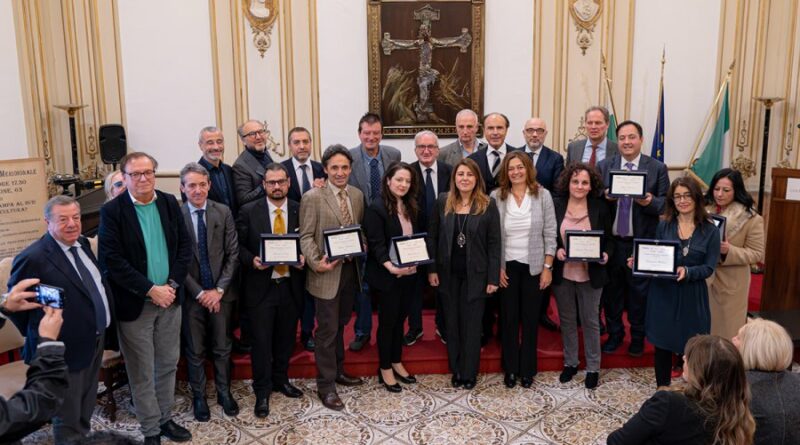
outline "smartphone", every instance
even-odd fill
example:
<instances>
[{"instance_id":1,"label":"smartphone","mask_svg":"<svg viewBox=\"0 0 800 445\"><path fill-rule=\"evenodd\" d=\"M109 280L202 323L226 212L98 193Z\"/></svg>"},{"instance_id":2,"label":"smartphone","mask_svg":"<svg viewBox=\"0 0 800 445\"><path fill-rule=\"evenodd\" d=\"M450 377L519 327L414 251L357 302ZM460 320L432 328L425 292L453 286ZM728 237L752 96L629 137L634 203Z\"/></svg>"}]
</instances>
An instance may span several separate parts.
<instances>
[{"instance_id":1,"label":"smartphone","mask_svg":"<svg viewBox=\"0 0 800 445\"><path fill-rule=\"evenodd\" d=\"M44 284L40 284L35 286L34 290L37 294L36 301L41 304L49 306L56 309L63 309L64 298L63 296L64 290L57 287Z\"/></svg>"}]
</instances>

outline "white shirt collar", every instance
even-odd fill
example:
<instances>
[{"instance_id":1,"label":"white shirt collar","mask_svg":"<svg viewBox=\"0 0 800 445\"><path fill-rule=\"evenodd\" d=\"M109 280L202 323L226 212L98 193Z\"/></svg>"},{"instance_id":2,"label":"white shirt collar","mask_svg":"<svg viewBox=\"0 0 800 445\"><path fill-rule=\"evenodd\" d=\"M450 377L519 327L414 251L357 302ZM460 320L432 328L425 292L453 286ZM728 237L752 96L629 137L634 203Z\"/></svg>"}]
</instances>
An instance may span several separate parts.
<instances>
[{"instance_id":1,"label":"white shirt collar","mask_svg":"<svg viewBox=\"0 0 800 445\"><path fill-rule=\"evenodd\" d=\"M525 147L525 151L529 153L533 153L535 155L540 155L543 147L543 145L540 145L538 149L534 150L530 149L532 148L526 144Z\"/></svg>"},{"instance_id":2,"label":"white shirt collar","mask_svg":"<svg viewBox=\"0 0 800 445\"><path fill-rule=\"evenodd\" d=\"M270 215L275 215L275 210L279 208L281 209L283 215L288 215L288 199L284 197L283 203L279 206L274 205L268 198L264 198L267 200L268 208Z\"/></svg>"},{"instance_id":3,"label":"white shirt collar","mask_svg":"<svg viewBox=\"0 0 800 445\"><path fill-rule=\"evenodd\" d=\"M310 167L310 159L307 159L306 162L302 163L294 157L291 157L293 167L295 171L299 171L298 170L301 166L305 165Z\"/></svg>"},{"instance_id":4,"label":"white shirt collar","mask_svg":"<svg viewBox=\"0 0 800 445\"><path fill-rule=\"evenodd\" d=\"M501 157L505 157L507 150L507 144L504 142L500 148L496 149L490 145L487 145L487 154L496 151L500 153Z\"/></svg>"},{"instance_id":5,"label":"white shirt collar","mask_svg":"<svg viewBox=\"0 0 800 445\"><path fill-rule=\"evenodd\" d=\"M629 162L633 163L633 168L634 170L638 170L642 154L641 155L641 151L632 161L627 161L621 154L620 157L621 161L620 166L621 169L625 169L625 164Z\"/></svg>"},{"instance_id":6,"label":"white shirt collar","mask_svg":"<svg viewBox=\"0 0 800 445\"><path fill-rule=\"evenodd\" d=\"M189 201L187 201L187 205L190 212L190 214L194 214L197 210L207 210L208 202L208 200L206 200L202 207L196 207L192 205Z\"/></svg>"},{"instance_id":7,"label":"white shirt collar","mask_svg":"<svg viewBox=\"0 0 800 445\"><path fill-rule=\"evenodd\" d=\"M332 190L333 194L337 196L341 190L345 190L349 196L349 192L347 188L347 183L344 188L340 188L336 186L329 180L326 183L328 187Z\"/></svg>"},{"instance_id":8,"label":"white shirt collar","mask_svg":"<svg viewBox=\"0 0 800 445\"><path fill-rule=\"evenodd\" d=\"M157 197L157 194L154 189L153 195L153 199L149 202L142 202L137 200L131 192L129 189L128 191L127 191L134 205L146 205L156 201Z\"/></svg>"},{"instance_id":9,"label":"white shirt collar","mask_svg":"<svg viewBox=\"0 0 800 445\"><path fill-rule=\"evenodd\" d=\"M438 162L434 161L432 165L428 167L424 166L420 161L419 166L424 177L425 173L426 175L426 171L429 167L431 170L432 175L433 174L437 174L437 167Z\"/></svg>"},{"instance_id":10,"label":"white shirt collar","mask_svg":"<svg viewBox=\"0 0 800 445\"><path fill-rule=\"evenodd\" d=\"M77 239L75 242L72 246L68 245L53 237L53 238L62 249L65 253L68 253L70 248L73 247L78 247L78 249L81 249L82 247L79 241Z\"/></svg>"}]
</instances>

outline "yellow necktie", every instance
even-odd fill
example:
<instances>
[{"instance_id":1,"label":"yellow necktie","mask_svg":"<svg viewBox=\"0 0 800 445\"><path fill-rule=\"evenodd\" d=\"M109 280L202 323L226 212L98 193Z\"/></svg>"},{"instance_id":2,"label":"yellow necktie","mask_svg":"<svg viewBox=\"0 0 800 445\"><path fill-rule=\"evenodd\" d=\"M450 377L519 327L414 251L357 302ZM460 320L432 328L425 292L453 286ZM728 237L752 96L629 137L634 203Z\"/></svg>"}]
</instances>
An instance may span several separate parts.
<instances>
[{"instance_id":1,"label":"yellow necktie","mask_svg":"<svg viewBox=\"0 0 800 445\"><path fill-rule=\"evenodd\" d=\"M282 211L279 207L275 210L276 216L274 221L273 230L273 234L286 234L287 232L286 226L282 215ZM274 269L280 276L284 276L289 272L288 266L284 265L276 265Z\"/></svg>"}]
</instances>

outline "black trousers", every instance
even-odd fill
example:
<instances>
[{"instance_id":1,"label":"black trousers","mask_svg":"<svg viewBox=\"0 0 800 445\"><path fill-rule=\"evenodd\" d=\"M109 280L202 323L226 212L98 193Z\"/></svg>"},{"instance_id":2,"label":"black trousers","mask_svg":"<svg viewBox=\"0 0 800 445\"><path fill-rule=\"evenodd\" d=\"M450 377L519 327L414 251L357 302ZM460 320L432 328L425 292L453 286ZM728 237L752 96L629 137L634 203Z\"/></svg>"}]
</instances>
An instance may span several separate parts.
<instances>
[{"instance_id":1,"label":"black trousers","mask_svg":"<svg viewBox=\"0 0 800 445\"><path fill-rule=\"evenodd\" d=\"M328 300L315 297L317 322L315 357L318 372L317 381L318 392L324 395L332 392L336 392L335 379L337 375L343 372L344 354L343 333L345 327L352 315L355 293L358 289L358 278L356 274L356 268L353 262L345 262L342 267L337 295L332 299Z\"/></svg>"},{"instance_id":2,"label":"black trousers","mask_svg":"<svg viewBox=\"0 0 800 445\"><path fill-rule=\"evenodd\" d=\"M92 339L86 339L86 341L95 342L95 352L92 360L88 366L82 370L68 373L68 386L64 394L63 403L52 419L54 440L56 444L75 441L80 442L83 437L91 432L91 419L97 400L98 378L104 347L104 335L100 335Z\"/></svg>"},{"instance_id":3,"label":"black trousers","mask_svg":"<svg viewBox=\"0 0 800 445\"><path fill-rule=\"evenodd\" d=\"M213 360L215 385L217 392L227 393L229 389L231 376L230 372L231 368L230 358L232 343L229 327L233 308L233 302L220 302L220 312L212 313L193 298L187 298L182 306L183 315L184 354L187 361L188 380L194 396L204 398L206 385L205 361L207 354L206 346L210 343Z\"/></svg>"},{"instance_id":4,"label":"black trousers","mask_svg":"<svg viewBox=\"0 0 800 445\"><path fill-rule=\"evenodd\" d=\"M405 308L407 300L411 298L422 298L418 293L418 279L417 274L396 279L391 287L381 292L380 296L378 314L377 342L379 357L380 369L390 369L392 363L399 363L401 359L403 342L403 330L405 315Z\"/></svg>"},{"instance_id":5,"label":"black trousers","mask_svg":"<svg viewBox=\"0 0 800 445\"><path fill-rule=\"evenodd\" d=\"M628 319L630 326L631 342L643 341L645 336L644 324L645 320L647 295L649 288L649 278L633 277L631 269L627 267L627 258L631 256L633 247L631 239L624 239L614 236L615 250L609 261L608 270L610 281L604 288L601 301L605 314L609 338L617 338L622 339L625 335L622 319L623 310L625 306L626 294L628 302Z\"/></svg>"},{"instance_id":6,"label":"black trousers","mask_svg":"<svg viewBox=\"0 0 800 445\"><path fill-rule=\"evenodd\" d=\"M251 357L252 361L253 389L257 397L269 397L274 386L281 385L288 382L288 372L289 359L295 342L296 320L299 315L292 295L290 280L286 279L278 284L272 283L269 292L277 295L278 305L270 305L263 303L248 309L253 323L251 331L252 347Z\"/></svg>"},{"instance_id":7,"label":"black trousers","mask_svg":"<svg viewBox=\"0 0 800 445\"><path fill-rule=\"evenodd\" d=\"M447 347L449 364L452 372L464 379L471 379L476 378L479 369L480 351L480 339L481 331L479 327L483 316L486 299L482 298L471 301L467 300L468 291L466 277L458 277L454 275L450 277L449 294L443 297L444 313L447 330Z\"/></svg>"},{"instance_id":8,"label":"black trousers","mask_svg":"<svg viewBox=\"0 0 800 445\"><path fill-rule=\"evenodd\" d=\"M674 354L672 351L655 347L654 362L654 368L657 386L669 386L671 382L672 359Z\"/></svg>"},{"instance_id":9,"label":"black trousers","mask_svg":"<svg viewBox=\"0 0 800 445\"><path fill-rule=\"evenodd\" d=\"M538 323L543 292L539 288L539 275L531 276L528 264L515 261L506 262L506 273L508 277L508 287L500 291L498 295L500 303L500 322L502 354L502 364L505 372L516 374L522 377L533 377L537 372ZM520 324L522 328L522 335L520 340Z\"/></svg>"}]
</instances>

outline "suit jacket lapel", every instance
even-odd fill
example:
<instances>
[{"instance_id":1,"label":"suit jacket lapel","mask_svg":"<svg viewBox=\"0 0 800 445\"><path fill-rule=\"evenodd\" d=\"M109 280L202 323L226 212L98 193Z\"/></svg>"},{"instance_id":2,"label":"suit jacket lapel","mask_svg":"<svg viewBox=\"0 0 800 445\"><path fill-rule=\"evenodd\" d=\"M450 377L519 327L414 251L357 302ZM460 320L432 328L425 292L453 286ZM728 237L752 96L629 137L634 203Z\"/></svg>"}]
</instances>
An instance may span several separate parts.
<instances>
[{"instance_id":1,"label":"suit jacket lapel","mask_svg":"<svg viewBox=\"0 0 800 445\"><path fill-rule=\"evenodd\" d=\"M216 241L215 236L214 236L220 223L221 215L215 203L208 201L207 206L206 216L207 234L207 245L210 253L218 251L212 248L213 242Z\"/></svg>"},{"instance_id":2,"label":"suit jacket lapel","mask_svg":"<svg viewBox=\"0 0 800 445\"><path fill-rule=\"evenodd\" d=\"M173 230L169 230L169 226L170 222L167 198L163 193L156 200L156 205L158 209L163 232L165 235L165 239L168 250L170 245L172 245ZM159 193L156 191L157 195Z\"/></svg>"},{"instance_id":3,"label":"suit jacket lapel","mask_svg":"<svg viewBox=\"0 0 800 445\"><path fill-rule=\"evenodd\" d=\"M139 242L139 246L136 246L141 250L145 250L145 245L142 230L133 203L129 194L125 192L120 203L123 219L129 221L134 228L134 232Z\"/></svg>"},{"instance_id":4,"label":"suit jacket lapel","mask_svg":"<svg viewBox=\"0 0 800 445\"><path fill-rule=\"evenodd\" d=\"M193 253L199 263L198 241L195 232L194 226L188 205L183 205L182 210L184 218L185 225L192 241L193 249Z\"/></svg>"},{"instance_id":5,"label":"suit jacket lapel","mask_svg":"<svg viewBox=\"0 0 800 445\"><path fill-rule=\"evenodd\" d=\"M45 235L48 242L46 243L47 257L50 262L58 269L79 289L88 296L89 294L81 278L66 256L67 255L55 239L48 233Z\"/></svg>"},{"instance_id":6,"label":"suit jacket lapel","mask_svg":"<svg viewBox=\"0 0 800 445\"><path fill-rule=\"evenodd\" d=\"M288 216L288 222L287 233L296 233L295 229L299 228L299 205L296 204L290 201L288 204L289 215Z\"/></svg>"},{"instance_id":7,"label":"suit jacket lapel","mask_svg":"<svg viewBox=\"0 0 800 445\"><path fill-rule=\"evenodd\" d=\"M330 187L326 187L322 189L325 196L325 200L330 207L332 212L335 216L340 226L344 225L341 213L338 199L335 195Z\"/></svg>"}]
</instances>

